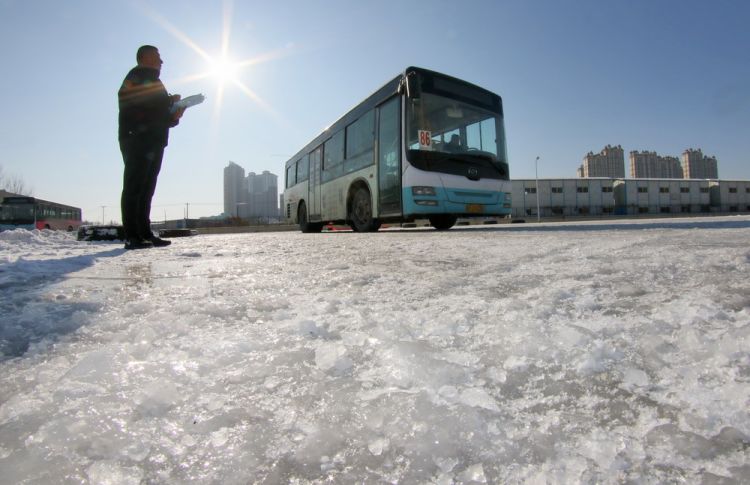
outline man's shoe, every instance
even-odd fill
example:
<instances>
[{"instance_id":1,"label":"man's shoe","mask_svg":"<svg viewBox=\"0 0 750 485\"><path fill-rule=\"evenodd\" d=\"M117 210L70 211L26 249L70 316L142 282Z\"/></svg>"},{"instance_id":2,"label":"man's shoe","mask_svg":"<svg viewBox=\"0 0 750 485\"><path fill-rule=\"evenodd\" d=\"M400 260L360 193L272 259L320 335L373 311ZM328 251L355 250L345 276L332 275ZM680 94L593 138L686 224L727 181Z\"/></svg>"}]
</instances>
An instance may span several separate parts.
<instances>
[{"instance_id":1,"label":"man's shoe","mask_svg":"<svg viewBox=\"0 0 750 485\"><path fill-rule=\"evenodd\" d=\"M130 239L125 242L125 249L128 250L141 249L150 248L154 245L149 241L144 240L140 239Z\"/></svg>"},{"instance_id":2,"label":"man's shoe","mask_svg":"<svg viewBox=\"0 0 750 485\"><path fill-rule=\"evenodd\" d=\"M154 236L149 239L149 240L151 244L155 247L163 247L171 245L171 241L159 238L160 237Z\"/></svg>"}]
</instances>

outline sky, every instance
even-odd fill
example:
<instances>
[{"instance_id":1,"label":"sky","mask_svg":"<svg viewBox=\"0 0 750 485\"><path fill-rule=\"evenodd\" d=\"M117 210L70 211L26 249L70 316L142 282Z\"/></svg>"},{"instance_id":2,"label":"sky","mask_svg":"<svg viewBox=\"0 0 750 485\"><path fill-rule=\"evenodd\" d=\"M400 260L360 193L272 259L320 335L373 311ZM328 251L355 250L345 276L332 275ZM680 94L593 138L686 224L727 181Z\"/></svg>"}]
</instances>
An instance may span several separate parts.
<instances>
[{"instance_id":1,"label":"sky","mask_svg":"<svg viewBox=\"0 0 750 485\"><path fill-rule=\"evenodd\" d=\"M0 233L0 460L3 483L181 484L320 483L495 484L750 483L750 247L750 216L464 226L445 231L422 229L303 234L298 231L175 238L169 247L127 252L119 242L80 242L64 231L13 230Z\"/></svg>"},{"instance_id":2,"label":"sky","mask_svg":"<svg viewBox=\"0 0 750 485\"><path fill-rule=\"evenodd\" d=\"M21 178L37 197L83 208L84 220L119 220L122 160L117 141L117 91L126 73L135 65L135 51L144 43L158 46L165 62L160 76L170 93L207 95L206 103L190 109L171 134L153 205L152 220L215 215L222 212L223 170L230 160L255 173L267 170L282 177L284 162L341 115L410 65L433 69L483 86L503 97L511 178L532 178L537 155L539 177L573 177L587 152L600 152L606 144L622 145L626 153L641 149L678 157L686 148L699 148L718 159L720 179L750 179L750 37L750 4L742 1L500 1L290 1L286 2L200 1L92 1L0 0L0 52L6 67L0 81L3 105L0 120L0 164L5 174ZM223 54L235 64L245 61L232 80L216 75L202 77Z\"/></svg>"}]
</instances>

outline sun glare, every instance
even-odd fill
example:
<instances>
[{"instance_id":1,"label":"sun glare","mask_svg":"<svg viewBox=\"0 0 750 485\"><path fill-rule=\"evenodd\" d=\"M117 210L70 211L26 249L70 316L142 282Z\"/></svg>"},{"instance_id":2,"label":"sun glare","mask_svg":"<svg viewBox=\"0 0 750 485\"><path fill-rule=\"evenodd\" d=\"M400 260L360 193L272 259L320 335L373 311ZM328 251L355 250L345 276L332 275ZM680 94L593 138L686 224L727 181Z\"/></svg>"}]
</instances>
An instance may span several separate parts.
<instances>
[{"instance_id":1,"label":"sun glare","mask_svg":"<svg viewBox=\"0 0 750 485\"><path fill-rule=\"evenodd\" d=\"M200 46L195 43L191 38L151 8L144 5L140 6L144 13L171 34L189 47L205 61L206 70L202 72L191 74L177 80L177 84L192 82L208 78L214 78L216 82L216 92L212 98L215 118L218 119L225 93L228 88L237 89L267 112L275 117L280 118L276 112L243 81L243 71L248 67L275 59L290 54L291 47L264 53L252 58L236 61L228 56L232 17L232 0L224 0L223 7L221 39L221 51L219 55L213 56Z\"/></svg>"},{"instance_id":2,"label":"sun glare","mask_svg":"<svg viewBox=\"0 0 750 485\"><path fill-rule=\"evenodd\" d=\"M212 77L214 77L219 83L232 82L237 82L239 71L239 65L227 58L219 58L211 61L210 72Z\"/></svg>"}]
</instances>

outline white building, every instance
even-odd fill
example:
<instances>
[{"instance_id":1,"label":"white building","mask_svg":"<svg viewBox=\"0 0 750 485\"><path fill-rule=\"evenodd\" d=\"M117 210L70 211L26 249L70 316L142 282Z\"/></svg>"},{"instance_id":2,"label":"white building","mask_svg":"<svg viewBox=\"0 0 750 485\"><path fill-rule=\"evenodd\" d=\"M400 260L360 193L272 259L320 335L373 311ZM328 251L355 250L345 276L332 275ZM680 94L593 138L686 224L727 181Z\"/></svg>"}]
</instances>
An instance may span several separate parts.
<instances>
[{"instance_id":1,"label":"white building","mask_svg":"<svg viewBox=\"0 0 750 485\"><path fill-rule=\"evenodd\" d=\"M708 182L710 189L710 197L711 205L716 211L733 213L740 212L750 212L750 181L726 180L713 180Z\"/></svg>"},{"instance_id":2,"label":"white building","mask_svg":"<svg viewBox=\"0 0 750 485\"><path fill-rule=\"evenodd\" d=\"M248 219L262 220L266 222L278 220L279 215L278 202L278 176L267 171L263 171L260 175L250 171L245 177L245 169L233 162L229 162L228 166L224 168L224 212L227 216Z\"/></svg>"},{"instance_id":3,"label":"white building","mask_svg":"<svg viewBox=\"0 0 750 485\"><path fill-rule=\"evenodd\" d=\"M229 216L236 217L240 217L243 215L240 209L244 209L244 206L247 202L247 192L245 178L245 169L235 163L230 161L228 165L224 170L224 213Z\"/></svg>"},{"instance_id":4,"label":"white building","mask_svg":"<svg viewBox=\"0 0 750 485\"><path fill-rule=\"evenodd\" d=\"M271 219L275 220L278 216L278 176L265 170L262 174L249 173L246 178L247 188L247 217L254 218Z\"/></svg>"},{"instance_id":5,"label":"white building","mask_svg":"<svg viewBox=\"0 0 750 485\"><path fill-rule=\"evenodd\" d=\"M649 214L673 214L706 213L711 212L709 180L675 179L669 179L628 179L615 181L615 201L618 214L626 215Z\"/></svg>"},{"instance_id":6,"label":"white building","mask_svg":"<svg viewBox=\"0 0 750 485\"><path fill-rule=\"evenodd\" d=\"M540 217L545 218L577 217L586 216L680 214L733 213L750 212L750 181L740 181L666 178L662 179L577 178L573 179L539 179L525 179L512 181L512 218L537 217L537 190Z\"/></svg>"},{"instance_id":7,"label":"white building","mask_svg":"<svg viewBox=\"0 0 750 485\"><path fill-rule=\"evenodd\" d=\"M566 178L564 179L538 179L538 188L540 217L584 216L589 215L608 215L613 213L615 205L613 194L613 184L615 179L607 178ZM537 181L534 179L512 180L512 217L525 217L537 215Z\"/></svg>"}]
</instances>

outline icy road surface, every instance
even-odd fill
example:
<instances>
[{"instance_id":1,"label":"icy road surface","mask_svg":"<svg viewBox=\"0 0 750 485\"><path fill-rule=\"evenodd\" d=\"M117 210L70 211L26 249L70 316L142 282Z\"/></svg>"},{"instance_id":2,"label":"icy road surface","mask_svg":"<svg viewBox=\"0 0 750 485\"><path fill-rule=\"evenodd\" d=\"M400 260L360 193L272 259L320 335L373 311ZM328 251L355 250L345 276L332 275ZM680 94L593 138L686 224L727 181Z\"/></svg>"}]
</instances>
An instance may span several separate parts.
<instances>
[{"instance_id":1,"label":"icy road surface","mask_svg":"<svg viewBox=\"0 0 750 485\"><path fill-rule=\"evenodd\" d=\"M427 230L319 234L281 233L211 236L176 239L169 248L125 252L119 244L81 243L61 233L13 231L0 234L0 466L2 483L429 483L750 483L750 217L731 218L492 226L438 232Z\"/></svg>"}]
</instances>

